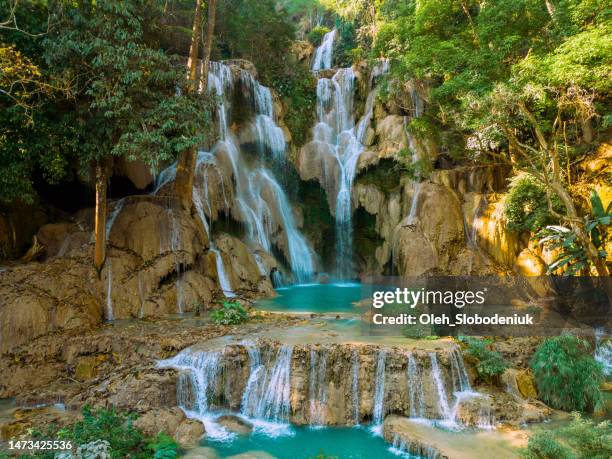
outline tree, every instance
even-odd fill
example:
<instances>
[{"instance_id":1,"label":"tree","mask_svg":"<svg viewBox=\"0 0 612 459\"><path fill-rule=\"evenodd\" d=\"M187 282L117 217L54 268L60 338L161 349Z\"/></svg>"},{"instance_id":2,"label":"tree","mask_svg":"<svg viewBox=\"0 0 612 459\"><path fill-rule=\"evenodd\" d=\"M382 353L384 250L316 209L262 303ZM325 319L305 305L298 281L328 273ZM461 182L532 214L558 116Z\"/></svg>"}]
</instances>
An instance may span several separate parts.
<instances>
[{"instance_id":1,"label":"tree","mask_svg":"<svg viewBox=\"0 0 612 459\"><path fill-rule=\"evenodd\" d=\"M177 153L193 147L203 141L201 126L208 118L202 101L185 91L185 75L176 61L157 48L152 38L158 34L162 16L158 2L150 0L133 0L129 2L117 2L109 0L98 0L75 5L63 3L53 18L56 25L45 40L45 58L55 79L69 83L71 94L71 116L78 131L79 159L85 173L90 166L94 169L96 196L94 265L99 272L104 264L106 252L106 194L108 175L114 157L122 156L130 160L139 158L153 168L175 157Z\"/></svg>"},{"instance_id":2,"label":"tree","mask_svg":"<svg viewBox=\"0 0 612 459\"><path fill-rule=\"evenodd\" d=\"M202 92L206 94L208 77L208 70L215 24L216 0L209 0L208 7L208 15L206 32L204 43L203 56L200 75L198 76L197 66L199 45L201 32L201 0L196 0L190 52L188 64L189 82L189 91L196 92L198 88L198 81L201 81ZM193 204L192 197L197 154L196 149L192 147L181 154L178 162L175 183L175 187L177 194L184 209L190 210Z\"/></svg>"}]
</instances>

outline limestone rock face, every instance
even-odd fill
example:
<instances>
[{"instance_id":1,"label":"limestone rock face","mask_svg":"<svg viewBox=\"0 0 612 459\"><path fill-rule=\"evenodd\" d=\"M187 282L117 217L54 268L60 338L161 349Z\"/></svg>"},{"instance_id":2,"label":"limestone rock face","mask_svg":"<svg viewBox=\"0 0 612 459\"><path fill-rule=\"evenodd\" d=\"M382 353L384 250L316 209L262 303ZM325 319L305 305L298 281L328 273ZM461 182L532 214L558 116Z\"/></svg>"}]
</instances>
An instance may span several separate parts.
<instances>
[{"instance_id":1,"label":"limestone rock face","mask_svg":"<svg viewBox=\"0 0 612 459\"><path fill-rule=\"evenodd\" d=\"M411 209L415 215L411 216L410 212L395 229L394 233L393 244L398 271L404 276L417 276L433 270L447 271L447 267L457 255L465 240L465 236L460 202L452 191L442 186L423 182L413 193Z\"/></svg>"},{"instance_id":2,"label":"limestone rock face","mask_svg":"<svg viewBox=\"0 0 612 459\"><path fill-rule=\"evenodd\" d=\"M546 274L547 266L541 258L533 251L529 249L524 249L519 254L515 263L515 269L520 275L529 276L542 276Z\"/></svg>"},{"instance_id":3,"label":"limestone rock face","mask_svg":"<svg viewBox=\"0 0 612 459\"><path fill-rule=\"evenodd\" d=\"M98 325L102 318L101 302L91 290L98 284L94 271L86 257L76 259L57 259L45 264L32 263L14 268L0 273L0 355L21 344L52 331L65 330L74 330L85 331Z\"/></svg>"},{"instance_id":4,"label":"limestone rock face","mask_svg":"<svg viewBox=\"0 0 612 459\"><path fill-rule=\"evenodd\" d=\"M380 158L392 157L408 146L408 140L406 136L405 125L405 119L403 116L395 115L389 115L382 119L376 121L376 135L378 139L378 153Z\"/></svg>"},{"instance_id":5,"label":"limestone rock face","mask_svg":"<svg viewBox=\"0 0 612 459\"><path fill-rule=\"evenodd\" d=\"M140 190L143 190L154 182L154 178L150 168L141 160L137 159L133 161L129 161L121 156L115 163L115 173L118 175L123 176L130 180L135 187Z\"/></svg>"},{"instance_id":6,"label":"limestone rock face","mask_svg":"<svg viewBox=\"0 0 612 459\"><path fill-rule=\"evenodd\" d=\"M291 51L296 57L300 61L308 61L311 57L314 52L314 47L309 41L303 40L297 40L292 43L291 47Z\"/></svg>"}]
</instances>

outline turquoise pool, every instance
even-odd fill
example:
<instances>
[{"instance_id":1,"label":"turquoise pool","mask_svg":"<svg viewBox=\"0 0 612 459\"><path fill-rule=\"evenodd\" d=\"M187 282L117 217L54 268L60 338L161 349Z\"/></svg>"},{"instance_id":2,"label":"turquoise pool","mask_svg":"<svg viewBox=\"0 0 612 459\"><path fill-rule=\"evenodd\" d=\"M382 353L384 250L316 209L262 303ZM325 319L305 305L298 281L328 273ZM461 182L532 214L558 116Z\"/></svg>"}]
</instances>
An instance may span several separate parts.
<instances>
[{"instance_id":1,"label":"turquoise pool","mask_svg":"<svg viewBox=\"0 0 612 459\"><path fill-rule=\"evenodd\" d=\"M273 311L310 312L320 313L331 312L358 312L354 303L368 297L372 287L357 283L331 283L327 284L304 284L278 288L276 297L258 301L255 306L259 309Z\"/></svg>"},{"instance_id":2,"label":"turquoise pool","mask_svg":"<svg viewBox=\"0 0 612 459\"><path fill-rule=\"evenodd\" d=\"M256 432L248 436L241 436L230 442L214 441L208 440L202 445L214 448L222 459L233 455L255 451L268 453L278 459L305 459L316 458L318 454L323 453L326 457L330 456L342 459L389 459L408 456L391 450L390 446L381 437L373 435L367 428L322 428L292 427L290 436L272 437Z\"/></svg>"}]
</instances>

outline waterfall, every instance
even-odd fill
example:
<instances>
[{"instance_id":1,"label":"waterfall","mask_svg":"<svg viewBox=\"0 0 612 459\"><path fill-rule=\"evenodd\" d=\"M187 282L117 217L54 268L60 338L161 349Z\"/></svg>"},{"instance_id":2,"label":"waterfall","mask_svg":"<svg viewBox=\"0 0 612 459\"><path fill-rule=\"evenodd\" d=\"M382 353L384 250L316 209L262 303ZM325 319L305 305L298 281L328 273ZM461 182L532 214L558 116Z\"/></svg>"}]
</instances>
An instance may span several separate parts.
<instances>
[{"instance_id":1,"label":"waterfall","mask_svg":"<svg viewBox=\"0 0 612 459\"><path fill-rule=\"evenodd\" d=\"M242 413L252 417L278 422L284 422L288 420L290 405L290 386L291 364L293 352L293 346L284 345L279 350L272 366L268 369L257 362L255 353L250 353L251 363L251 373L242 400Z\"/></svg>"},{"instance_id":2,"label":"waterfall","mask_svg":"<svg viewBox=\"0 0 612 459\"><path fill-rule=\"evenodd\" d=\"M594 359L603 365L603 371L605 376L612 376L612 341L609 336L607 338L604 328L597 328L595 331L595 344L596 342Z\"/></svg>"},{"instance_id":3,"label":"waterfall","mask_svg":"<svg viewBox=\"0 0 612 459\"><path fill-rule=\"evenodd\" d=\"M262 159L266 156L266 149L270 151L273 160L281 164L284 162L285 158L286 143L283 131L273 120L270 116L261 114L257 115L253 124L254 135L257 141L257 145L259 153Z\"/></svg>"},{"instance_id":4,"label":"waterfall","mask_svg":"<svg viewBox=\"0 0 612 459\"><path fill-rule=\"evenodd\" d=\"M327 364L327 350L321 349L320 355L318 349L312 348L310 352L309 392L310 420L310 425L322 425L325 420L325 409L327 405L327 386L326 382Z\"/></svg>"},{"instance_id":5,"label":"waterfall","mask_svg":"<svg viewBox=\"0 0 612 459\"><path fill-rule=\"evenodd\" d=\"M386 355L386 350L380 348L378 355L376 368L375 391L374 398L373 421L374 425L381 425L384 419L385 411L384 412L385 390L385 377Z\"/></svg>"},{"instance_id":6,"label":"waterfall","mask_svg":"<svg viewBox=\"0 0 612 459\"><path fill-rule=\"evenodd\" d=\"M281 287L284 285L282 273L278 270L276 269L272 271L271 276L272 283L275 288Z\"/></svg>"},{"instance_id":7,"label":"waterfall","mask_svg":"<svg viewBox=\"0 0 612 459\"><path fill-rule=\"evenodd\" d=\"M120 199L116 202L112 212L110 215L106 224L106 241L108 241L110 234L111 230L116 219L122 210L124 206L125 201L125 197Z\"/></svg>"},{"instance_id":8,"label":"waterfall","mask_svg":"<svg viewBox=\"0 0 612 459\"><path fill-rule=\"evenodd\" d=\"M414 185L414 190L409 213L407 220L407 224L414 224L418 208L418 203L422 187L422 182L416 182Z\"/></svg>"},{"instance_id":9,"label":"waterfall","mask_svg":"<svg viewBox=\"0 0 612 459\"><path fill-rule=\"evenodd\" d=\"M336 29L334 29L329 32L325 34L323 38L320 46L316 48L315 54L312 65L312 70L317 71L331 68L332 64L333 50L333 46L336 35Z\"/></svg>"},{"instance_id":10,"label":"waterfall","mask_svg":"<svg viewBox=\"0 0 612 459\"><path fill-rule=\"evenodd\" d=\"M408 353L408 359L407 372L408 390L410 406L410 418L423 418L425 414L425 406L422 376L422 373L412 353Z\"/></svg>"},{"instance_id":11,"label":"waterfall","mask_svg":"<svg viewBox=\"0 0 612 459\"><path fill-rule=\"evenodd\" d=\"M441 374L436 353L430 353L431 371L437 391L438 399L438 410L443 419L448 421L453 420L451 409L448 402L448 398L444 383Z\"/></svg>"},{"instance_id":12,"label":"waterfall","mask_svg":"<svg viewBox=\"0 0 612 459\"><path fill-rule=\"evenodd\" d=\"M273 191L273 195L276 201L276 205L285 233L289 255L289 259L292 271L298 282L303 283L308 282L312 276L314 269L314 265L310 250L305 239L298 230L295 221L292 210L287 199L280 186L267 169L261 169L260 174L261 178L269 187Z\"/></svg>"},{"instance_id":13,"label":"waterfall","mask_svg":"<svg viewBox=\"0 0 612 459\"><path fill-rule=\"evenodd\" d=\"M232 298L236 296L232 288L230 280L225 270L225 269L221 253L220 251L211 245L209 250L215 254L216 263L216 267L219 280L220 287L224 295L229 298Z\"/></svg>"},{"instance_id":14,"label":"waterfall","mask_svg":"<svg viewBox=\"0 0 612 459\"><path fill-rule=\"evenodd\" d=\"M363 142L371 122L377 91L374 85L374 79L388 70L388 64L385 60L382 65L377 66L373 69L370 82L371 90L366 100L365 115L355 124L354 115L355 74L352 68L339 69L332 78L320 78L317 83L316 123L313 130L313 142L327 144L334 157L337 165L335 206L337 273L341 279L353 277L353 236L352 213L352 190L359 158L364 149Z\"/></svg>"},{"instance_id":15,"label":"waterfall","mask_svg":"<svg viewBox=\"0 0 612 459\"><path fill-rule=\"evenodd\" d=\"M211 70L217 94L222 94L222 110L224 115L219 117L221 141L213 149L213 155L225 155L231 165L235 188L235 204L246 229L249 240L259 245L269 253L272 244L270 240L274 222L281 226L287 239L288 259L294 275L300 283L307 281L312 274L314 262L305 239L297 229L290 205L285 193L271 172L263 167L250 169L243 159L235 139L229 132L227 125L229 118L227 114L229 103L229 94L233 86L233 76L226 65L215 63ZM240 83L246 91L255 112L255 116L252 127L261 155L264 156L266 149L270 151L274 161L283 162L286 148L283 130L274 122L274 106L270 90L259 83L247 71L240 71L239 76ZM274 221L275 216L281 217L279 222Z\"/></svg>"},{"instance_id":16,"label":"waterfall","mask_svg":"<svg viewBox=\"0 0 612 459\"><path fill-rule=\"evenodd\" d=\"M360 415L359 392L359 372L360 366L359 353L355 348L352 355L352 382L351 386L353 401L353 405L354 421L355 425L358 425L360 421Z\"/></svg>"},{"instance_id":17,"label":"waterfall","mask_svg":"<svg viewBox=\"0 0 612 459\"><path fill-rule=\"evenodd\" d=\"M471 392L471 387L468 376L459 347L455 347L450 355L451 370L451 374L453 389L454 392Z\"/></svg>"},{"instance_id":18,"label":"waterfall","mask_svg":"<svg viewBox=\"0 0 612 459\"><path fill-rule=\"evenodd\" d=\"M107 259L108 268L107 269L107 288L106 311L106 321L111 322L114 320L113 308L112 291L112 286L113 282L112 277L112 264L110 259Z\"/></svg>"}]
</instances>

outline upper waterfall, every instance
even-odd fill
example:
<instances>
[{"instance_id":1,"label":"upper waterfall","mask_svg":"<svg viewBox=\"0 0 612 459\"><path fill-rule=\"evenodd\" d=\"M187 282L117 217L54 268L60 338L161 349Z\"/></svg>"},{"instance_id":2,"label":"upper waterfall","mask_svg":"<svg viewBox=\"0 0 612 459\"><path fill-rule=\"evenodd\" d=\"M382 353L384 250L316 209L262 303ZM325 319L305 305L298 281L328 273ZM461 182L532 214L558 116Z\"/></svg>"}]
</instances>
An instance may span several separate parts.
<instances>
[{"instance_id":1,"label":"upper waterfall","mask_svg":"<svg viewBox=\"0 0 612 459\"><path fill-rule=\"evenodd\" d=\"M325 34L323 38L320 46L316 49L315 54L312 65L312 70L316 71L324 69L328 69L332 67L333 48L334 42L336 35L336 29L334 29L329 32Z\"/></svg>"}]
</instances>

